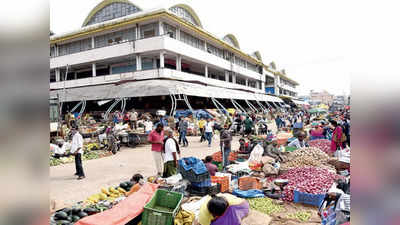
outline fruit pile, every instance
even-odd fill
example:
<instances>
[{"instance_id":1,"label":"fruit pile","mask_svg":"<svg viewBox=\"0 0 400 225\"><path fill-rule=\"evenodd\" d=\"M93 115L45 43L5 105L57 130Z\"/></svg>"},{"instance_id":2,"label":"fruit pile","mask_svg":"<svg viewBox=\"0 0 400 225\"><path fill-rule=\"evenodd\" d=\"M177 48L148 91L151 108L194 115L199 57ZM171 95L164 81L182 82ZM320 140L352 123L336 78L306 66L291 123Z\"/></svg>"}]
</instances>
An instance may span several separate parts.
<instances>
[{"instance_id":1,"label":"fruit pile","mask_svg":"<svg viewBox=\"0 0 400 225\"><path fill-rule=\"evenodd\" d=\"M283 200L288 201L293 201L294 195L294 190L296 190L304 193L315 194L325 194L329 189L332 185L335 180L341 178L340 176L330 172L326 169L319 168L313 167L304 167L302 168L296 168L288 170L285 174L279 176L276 178L283 179L288 179L289 181L288 185L285 186L283 192L284 196ZM276 179L271 177L269 181Z\"/></svg>"},{"instance_id":2,"label":"fruit pile","mask_svg":"<svg viewBox=\"0 0 400 225\"><path fill-rule=\"evenodd\" d=\"M195 215L193 213L185 211L186 210L180 210L175 217L174 221L174 225L192 225L193 222L195 218Z\"/></svg>"},{"instance_id":3,"label":"fruit pile","mask_svg":"<svg viewBox=\"0 0 400 225\"><path fill-rule=\"evenodd\" d=\"M122 182L119 187L109 187L108 189L104 188L101 188L101 192L97 194L95 194L89 197L85 202L87 204L95 204L99 202L99 201L103 201L105 200L110 202L114 202L114 200L120 197L124 197L133 185L131 182Z\"/></svg>"},{"instance_id":4,"label":"fruit pile","mask_svg":"<svg viewBox=\"0 0 400 225\"><path fill-rule=\"evenodd\" d=\"M83 209L77 208L64 208L64 209L55 213L50 219L50 225L68 225L73 224L79 220L87 216L95 214L100 212L101 211L95 208L87 208Z\"/></svg>"},{"instance_id":5,"label":"fruit pile","mask_svg":"<svg viewBox=\"0 0 400 225\"><path fill-rule=\"evenodd\" d=\"M290 219L296 219L301 221L302 222L306 222L310 220L311 216L311 212L303 211L299 212L293 213L287 215L287 218Z\"/></svg>"},{"instance_id":6,"label":"fruit pile","mask_svg":"<svg viewBox=\"0 0 400 225\"><path fill-rule=\"evenodd\" d=\"M330 151L331 141L330 141L326 139L315 139L317 140L312 140L308 142L310 147L314 147L319 149L328 154L329 152L330 154Z\"/></svg>"}]
</instances>

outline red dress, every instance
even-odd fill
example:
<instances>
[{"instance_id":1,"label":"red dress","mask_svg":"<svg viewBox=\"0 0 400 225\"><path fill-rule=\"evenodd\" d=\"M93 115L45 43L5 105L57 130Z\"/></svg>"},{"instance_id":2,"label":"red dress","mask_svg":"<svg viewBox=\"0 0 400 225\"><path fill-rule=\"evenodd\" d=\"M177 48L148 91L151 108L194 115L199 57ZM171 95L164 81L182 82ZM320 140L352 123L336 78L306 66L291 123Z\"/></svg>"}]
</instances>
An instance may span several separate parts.
<instances>
[{"instance_id":1,"label":"red dress","mask_svg":"<svg viewBox=\"0 0 400 225\"><path fill-rule=\"evenodd\" d=\"M337 144L339 144L334 142L334 138L332 138L336 135L338 140L340 140L342 138L343 132L341 127L339 126L337 126L333 132L331 142L331 151L332 153L336 152L337 146L338 148ZM340 147L343 148L343 143L339 143Z\"/></svg>"}]
</instances>

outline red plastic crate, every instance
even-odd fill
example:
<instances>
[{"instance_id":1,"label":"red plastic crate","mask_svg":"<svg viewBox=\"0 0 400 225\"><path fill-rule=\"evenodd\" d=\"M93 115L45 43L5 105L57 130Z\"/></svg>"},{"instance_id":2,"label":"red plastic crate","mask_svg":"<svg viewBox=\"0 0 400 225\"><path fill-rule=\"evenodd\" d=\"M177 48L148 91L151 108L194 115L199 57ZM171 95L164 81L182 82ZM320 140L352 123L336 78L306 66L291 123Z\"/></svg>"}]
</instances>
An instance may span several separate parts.
<instances>
[{"instance_id":1,"label":"red plastic crate","mask_svg":"<svg viewBox=\"0 0 400 225\"><path fill-rule=\"evenodd\" d=\"M229 177L223 177L211 176L211 182L213 183L217 183L221 185L221 190L219 191L224 192L230 191L229 190Z\"/></svg>"},{"instance_id":2,"label":"red plastic crate","mask_svg":"<svg viewBox=\"0 0 400 225\"><path fill-rule=\"evenodd\" d=\"M242 190L246 191L252 189L261 189L262 187L261 183L257 178L253 177L249 177L245 176L247 177L240 177L238 181L238 185L240 190Z\"/></svg>"}]
</instances>

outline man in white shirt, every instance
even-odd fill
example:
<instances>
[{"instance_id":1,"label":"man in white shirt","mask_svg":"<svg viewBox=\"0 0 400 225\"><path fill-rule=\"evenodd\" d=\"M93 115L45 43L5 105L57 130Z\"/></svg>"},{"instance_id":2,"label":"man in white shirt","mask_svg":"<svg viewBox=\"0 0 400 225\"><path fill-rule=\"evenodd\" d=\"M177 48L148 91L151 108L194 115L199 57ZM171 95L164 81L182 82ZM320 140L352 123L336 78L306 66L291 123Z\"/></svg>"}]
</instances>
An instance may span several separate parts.
<instances>
[{"instance_id":1,"label":"man in white shirt","mask_svg":"<svg viewBox=\"0 0 400 225\"><path fill-rule=\"evenodd\" d=\"M210 120L212 119L207 119L207 123L205 125L205 134L204 132L205 137L208 142L208 147L211 147L211 143L213 134L213 129L214 123Z\"/></svg>"},{"instance_id":2,"label":"man in white shirt","mask_svg":"<svg viewBox=\"0 0 400 225\"><path fill-rule=\"evenodd\" d=\"M132 110L130 113L130 125L131 129L135 129L136 131L137 127L138 113L136 111Z\"/></svg>"},{"instance_id":3,"label":"man in white shirt","mask_svg":"<svg viewBox=\"0 0 400 225\"><path fill-rule=\"evenodd\" d=\"M152 121L150 121L147 117L146 119L143 124L144 124L144 128L145 134L149 134L152 130L153 129L153 125Z\"/></svg>"},{"instance_id":4,"label":"man in white shirt","mask_svg":"<svg viewBox=\"0 0 400 225\"><path fill-rule=\"evenodd\" d=\"M85 176L82 165L83 144L83 138L81 134L79 132L77 127L75 126L74 126L71 131L73 135L71 145L70 153L75 156L75 161L76 171L75 175L78 176L78 180L86 178L85 177Z\"/></svg>"},{"instance_id":5,"label":"man in white shirt","mask_svg":"<svg viewBox=\"0 0 400 225\"><path fill-rule=\"evenodd\" d=\"M167 137L164 141L163 150L164 166L164 170L163 177L169 177L176 174L178 163L177 151L179 155L180 153L179 146L175 139L173 137L173 132L171 128L169 128L164 131Z\"/></svg>"}]
</instances>

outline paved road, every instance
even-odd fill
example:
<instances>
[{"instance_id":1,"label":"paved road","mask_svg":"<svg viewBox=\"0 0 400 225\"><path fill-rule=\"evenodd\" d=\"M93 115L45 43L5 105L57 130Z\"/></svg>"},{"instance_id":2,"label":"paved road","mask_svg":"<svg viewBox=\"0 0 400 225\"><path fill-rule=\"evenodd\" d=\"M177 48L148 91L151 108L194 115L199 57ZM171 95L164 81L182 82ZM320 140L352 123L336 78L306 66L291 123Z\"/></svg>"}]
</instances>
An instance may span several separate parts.
<instances>
[{"instance_id":1,"label":"paved road","mask_svg":"<svg viewBox=\"0 0 400 225\"><path fill-rule=\"evenodd\" d=\"M146 177L156 174L155 167L150 149L150 145L144 145L136 148L124 148L115 155L95 160L84 161L83 165L86 176L86 179L78 180L73 175L75 172L75 163L50 167L50 199L55 199L58 205L71 205L79 201L84 200L91 195L100 192L101 187L117 186L120 182L129 180L134 173L139 173ZM219 150L219 140L214 139L210 149L205 142L199 143L199 137L188 137L189 143L189 147L182 149L182 157L194 156L202 159L211 154ZM239 137L234 137L232 144L233 149L237 149L239 145L238 141Z\"/></svg>"}]
</instances>

